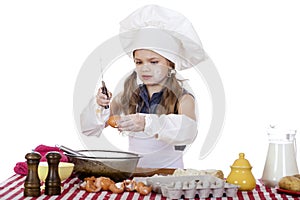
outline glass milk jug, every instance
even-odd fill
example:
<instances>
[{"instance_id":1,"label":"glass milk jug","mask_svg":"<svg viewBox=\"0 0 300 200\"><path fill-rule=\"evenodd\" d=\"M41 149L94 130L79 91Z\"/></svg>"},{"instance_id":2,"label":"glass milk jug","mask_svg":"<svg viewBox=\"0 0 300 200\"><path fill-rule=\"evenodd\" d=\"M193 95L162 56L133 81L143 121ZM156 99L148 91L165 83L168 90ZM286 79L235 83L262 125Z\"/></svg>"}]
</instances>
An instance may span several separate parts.
<instances>
[{"instance_id":1,"label":"glass milk jug","mask_svg":"<svg viewBox=\"0 0 300 200\"><path fill-rule=\"evenodd\" d=\"M270 126L268 131L269 145L266 159L263 174L261 179L266 186L273 187L277 186L278 182L282 177L291 175L298 174L298 170L296 158L296 130L288 130L280 129L274 126Z\"/></svg>"}]
</instances>

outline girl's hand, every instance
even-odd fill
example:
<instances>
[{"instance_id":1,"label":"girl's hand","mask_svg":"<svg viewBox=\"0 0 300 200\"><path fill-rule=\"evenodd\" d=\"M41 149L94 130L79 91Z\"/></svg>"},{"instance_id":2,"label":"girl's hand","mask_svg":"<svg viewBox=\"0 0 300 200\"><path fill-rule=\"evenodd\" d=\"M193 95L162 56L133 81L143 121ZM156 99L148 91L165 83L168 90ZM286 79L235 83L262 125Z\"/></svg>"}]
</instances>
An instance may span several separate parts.
<instances>
[{"instance_id":1,"label":"girl's hand","mask_svg":"<svg viewBox=\"0 0 300 200\"><path fill-rule=\"evenodd\" d=\"M103 95L102 90L103 89L99 88L96 96L96 101L98 105L104 107L110 104L110 99L112 95L112 93L108 91L109 97L109 99L104 93Z\"/></svg>"},{"instance_id":2,"label":"girl's hand","mask_svg":"<svg viewBox=\"0 0 300 200\"><path fill-rule=\"evenodd\" d=\"M118 122L118 130L122 132L123 131L137 132L144 131L145 125L145 116L137 114L130 114L132 115L121 116L120 120Z\"/></svg>"}]
</instances>

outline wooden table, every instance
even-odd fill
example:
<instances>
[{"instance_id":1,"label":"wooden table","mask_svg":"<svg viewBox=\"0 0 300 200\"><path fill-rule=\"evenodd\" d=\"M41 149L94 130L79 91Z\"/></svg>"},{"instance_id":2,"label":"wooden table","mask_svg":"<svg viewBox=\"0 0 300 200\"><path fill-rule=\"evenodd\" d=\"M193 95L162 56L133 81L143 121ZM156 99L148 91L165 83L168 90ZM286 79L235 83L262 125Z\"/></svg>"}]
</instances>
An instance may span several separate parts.
<instances>
[{"instance_id":1,"label":"wooden table","mask_svg":"<svg viewBox=\"0 0 300 200\"><path fill-rule=\"evenodd\" d=\"M66 200L71 199L88 199L92 200L97 199L117 199L115 200L124 199L138 199L145 200L149 199L162 200L167 199L160 194L154 193L153 192L146 196L141 195L135 192L125 192L121 194L114 194L110 192L104 191L96 193L89 193L83 190L80 190L78 186L79 186L80 180L76 177L71 177L62 183L62 191L61 195L49 196L42 193L38 198L25 197L23 196L25 176L15 174L0 184L0 199L37 199L44 199L42 200L51 199L62 199ZM230 199L242 199L246 200L261 199L265 200L274 199L284 199L282 200L291 199L300 199L300 197L293 197L288 195L282 194L277 194L276 189L263 186L258 180L257 184L255 189L249 192L243 191L244 192L239 191L237 194L237 197L233 198L228 197L216 198L211 198L219 200Z\"/></svg>"}]
</instances>

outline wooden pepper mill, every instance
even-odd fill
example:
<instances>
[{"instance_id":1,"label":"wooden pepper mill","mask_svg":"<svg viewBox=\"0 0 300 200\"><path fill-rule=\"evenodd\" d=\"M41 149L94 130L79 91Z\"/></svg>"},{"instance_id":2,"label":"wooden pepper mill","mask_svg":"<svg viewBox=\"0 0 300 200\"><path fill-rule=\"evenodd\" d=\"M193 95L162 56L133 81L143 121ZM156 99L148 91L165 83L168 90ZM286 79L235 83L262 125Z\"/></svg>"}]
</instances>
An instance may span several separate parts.
<instances>
[{"instance_id":1,"label":"wooden pepper mill","mask_svg":"<svg viewBox=\"0 0 300 200\"><path fill-rule=\"evenodd\" d=\"M48 166L48 173L45 182L45 192L43 192L47 195L57 195L61 194L61 182L58 171L58 167L61 157L60 153L56 152L48 152L46 155Z\"/></svg>"},{"instance_id":2,"label":"wooden pepper mill","mask_svg":"<svg viewBox=\"0 0 300 200\"><path fill-rule=\"evenodd\" d=\"M25 180L24 187L24 196L27 197L31 196L32 197L36 197L40 196L41 192L40 191L40 180L38 176L38 167L41 157L41 155L40 154L36 152L31 152L33 153L28 153L24 156L27 160L27 165L28 171L27 176Z\"/></svg>"}]
</instances>

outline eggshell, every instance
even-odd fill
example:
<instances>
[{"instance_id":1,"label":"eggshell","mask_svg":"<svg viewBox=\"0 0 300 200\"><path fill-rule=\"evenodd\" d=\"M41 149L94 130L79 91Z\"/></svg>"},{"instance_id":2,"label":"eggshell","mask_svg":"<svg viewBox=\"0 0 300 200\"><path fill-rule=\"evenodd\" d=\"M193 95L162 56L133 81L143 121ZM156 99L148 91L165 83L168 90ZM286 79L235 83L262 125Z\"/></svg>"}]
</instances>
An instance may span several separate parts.
<instances>
[{"instance_id":1,"label":"eggshell","mask_svg":"<svg viewBox=\"0 0 300 200\"><path fill-rule=\"evenodd\" d=\"M118 127L117 122L119 119L120 121L120 116L116 115L112 115L114 116L110 116L107 122L111 127L116 128Z\"/></svg>"}]
</instances>

